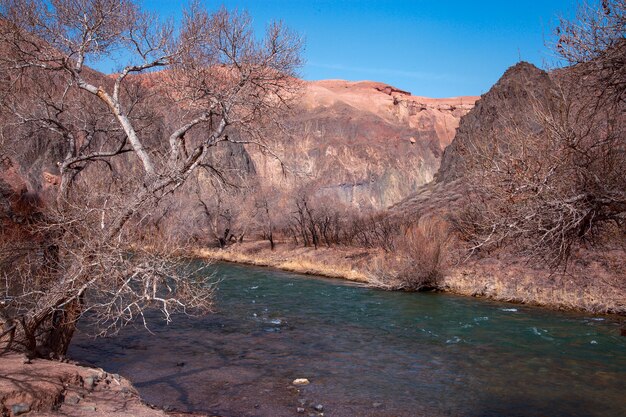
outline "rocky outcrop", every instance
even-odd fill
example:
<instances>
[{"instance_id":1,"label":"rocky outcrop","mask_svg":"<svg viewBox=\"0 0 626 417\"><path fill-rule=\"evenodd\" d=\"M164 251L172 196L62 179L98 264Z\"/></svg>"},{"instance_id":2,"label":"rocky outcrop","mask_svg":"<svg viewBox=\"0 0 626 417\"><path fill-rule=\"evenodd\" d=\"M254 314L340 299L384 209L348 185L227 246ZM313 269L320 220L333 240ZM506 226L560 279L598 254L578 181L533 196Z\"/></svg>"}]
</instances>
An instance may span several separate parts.
<instances>
[{"instance_id":1,"label":"rocky outcrop","mask_svg":"<svg viewBox=\"0 0 626 417\"><path fill-rule=\"evenodd\" d=\"M422 185L431 181L439 168L443 151L453 139L461 117L473 107L476 97L462 97L439 99L413 96L409 93L383 83L367 81L359 82L325 80L304 83L304 87L293 113L284 123L287 129L268 132L267 140L271 153L256 146L224 143L213 149L210 164L220 170L248 178L258 178L261 184L285 190L303 188L314 191L318 197L326 197L354 207L382 209L397 203ZM57 138L40 130L30 148L24 151L17 162L21 175L29 182L29 190L44 194L58 182L57 164L63 153L63 147ZM155 126L167 125L169 110L158 107L163 104L155 99ZM143 78L149 88L150 77L158 77L158 73ZM151 147L159 146L147 140Z\"/></svg>"},{"instance_id":2,"label":"rocky outcrop","mask_svg":"<svg viewBox=\"0 0 626 417\"><path fill-rule=\"evenodd\" d=\"M31 191L32 187L20 173L18 167L9 158L5 158L0 164L0 238L5 241L15 240L18 235L29 235L23 227L36 214L41 203L39 195Z\"/></svg>"},{"instance_id":3,"label":"rocky outcrop","mask_svg":"<svg viewBox=\"0 0 626 417\"><path fill-rule=\"evenodd\" d=\"M435 181L420 187L409 194L391 208L396 215L411 216L433 213L440 214L458 209L467 193L469 187L462 180L466 167L467 155L475 144L485 148L507 129L514 127L523 131L529 131L540 128L530 123L528 116L539 103L549 104L554 86L549 74L533 65L525 62L521 62L509 68L492 88L478 99L473 107L461 117L456 134L443 152L439 169L434 176Z\"/></svg>"},{"instance_id":4,"label":"rocky outcrop","mask_svg":"<svg viewBox=\"0 0 626 417\"><path fill-rule=\"evenodd\" d=\"M500 197L500 202L512 205L524 200L524 194L481 194L480 175L486 167L480 163L496 155L515 155L522 150L542 161L558 158L563 154L543 154L543 148L537 151L535 138L547 139L549 135L538 136L548 125L548 115L564 116L573 118L569 128L582 127L586 135L590 126L604 126L587 122L594 116L606 123L609 117L618 117L624 113L593 113L597 109L586 103L599 103L596 92L578 84L589 81L575 73L581 68L571 67L548 73L530 64L522 62L508 69L497 83L477 101L475 107L461 119L456 137L445 150L436 180L422 187L391 208L390 212L403 219L437 216L449 219L456 236L461 236L473 226L483 226L480 222L472 224L472 216L484 208L479 205L473 207L476 211L462 211L474 202ZM593 245L574 242L565 268L559 270L551 269L544 259L532 258L524 254L513 239L487 250L467 251L474 243L470 238L458 246L457 260L451 265L442 283L442 288L458 293L567 309L579 309L599 313L624 313L626 296L624 230L617 221L618 227L601 230ZM616 170L607 164L603 173L605 184L616 184L615 178L609 183L610 168ZM498 168L523 171L523 165L503 165ZM563 107L562 95L565 91L569 102ZM556 183L545 180L548 188ZM555 190L555 199L562 197ZM598 145L601 140L593 140L594 145ZM498 145L498 152L491 152ZM573 169L567 175L575 175ZM592 133L587 138L595 138Z\"/></svg>"},{"instance_id":5,"label":"rocky outcrop","mask_svg":"<svg viewBox=\"0 0 626 417\"><path fill-rule=\"evenodd\" d=\"M465 150L472 141L484 144L494 141L494 136L500 135L507 129L514 127L531 130L538 127L530 125L528 116L539 103L546 103L549 99L554 86L548 73L527 62L520 62L507 70L496 84L476 102L475 107L464 116L460 121L457 133L450 145L445 149L437 176L437 182L450 182L463 176L465 170L464 163L464 156Z\"/></svg>"},{"instance_id":6,"label":"rocky outcrop","mask_svg":"<svg viewBox=\"0 0 626 417\"><path fill-rule=\"evenodd\" d=\"M253 146L223 143L214 148L210 165L224 172L237 172L244 177L258 177L262 185L273 185L282 189L307 188L321 197L326 196L356 207L386 208L401 200L421 185L431 181L439 168L443 150L453 139L461 117L473 107L477 97L461 97L438 99L415 96L408 92L385 83L370 81L353 82L337 80L303 82L302 94L297 100L293 114L282 121L287 129L266 132L270 151ZM29 184L28 190L43 195L58 182L58 162L64 158L66 144L57 135L33 125L13 128L13 115L0 108L0 127L4 128L3 136L29 137L14 153L18 154L14 159L20 174ZM154 140L183 112L168 94L144 94L135 106L134 113L151 121L144 126L138 119L146 147L156 154L162 145ZM153 92L164 86L163 79L164 71L132 76L138 84ZM85 67L85 75L95 85L109 85L113 78ZM36 86L29 86L20 92L19 100L36 102ZM62 94L63 82L45 84L52 94ZM0 51L5 56L10 51ZM239 136L236 131L228 134ZM82 99L78 93L75 100Z\"/></svg>"},{"instance_id":7,"label":"rocky outcrop","mask_svg":"<svg viewBox=\"0 0 626 417\"><path fill-rule=\"evenodd\" d=\"M275 152L293 175L284 175L279 161L249 147L248 151L263 182L283 188L309 186L321 197L328 197L356 207L386 208L401 200L420 186L432 180L439 167L443 150L452 140L461 117L473 107L476 97L437 99L413 96L392 86L371 81L353 82L337 80L307 82L294 115L287 122L291 135L282 137L273 143Z\"/></svg>"},{"instance_id":8,"label":"rocky outcrop","mask_svg":"<svg viewBox=\"0 0 626 417\"><path fill-rule=\"evenodd\" d=\"M56 361L36 360L28 364L18 355L0 356L0 367L2 374L0 381L0 415L5 416L30 415L45 416L55 416L60 415L80 417L103 416L111 416L164 417L169 416L164 411L152 408L141 401L135 389L129 381L115 374L110 374L100 369L84 367Z\"/></svg>"},{"instance_id":9,"label":"rocky outcrop","mask_svg":"<svg viewBox=\"0 0 626 417\"><path fill-rule=\"evenodd\" d=\"M268 148L260 148L254 144L238 145L225 143L214 149L211 164L222 171L237 172L248 180L256 179L264 186L272 186L285 191L301 189L355 207L381 209L391 206L404 198L420 186L431 181L439 168L443 151L454 138L460 119L472 109L477 97L430 98L418 96L381 82L367 81L321 80L302 83L302 88L291 113L281 120L284 129L268 130L265 140ZM161 72L138 76L144 86L151 88L157 85ZM232 136L244 140L249 139L236 132L230 132Z\"/></svg>"}]
</instances>

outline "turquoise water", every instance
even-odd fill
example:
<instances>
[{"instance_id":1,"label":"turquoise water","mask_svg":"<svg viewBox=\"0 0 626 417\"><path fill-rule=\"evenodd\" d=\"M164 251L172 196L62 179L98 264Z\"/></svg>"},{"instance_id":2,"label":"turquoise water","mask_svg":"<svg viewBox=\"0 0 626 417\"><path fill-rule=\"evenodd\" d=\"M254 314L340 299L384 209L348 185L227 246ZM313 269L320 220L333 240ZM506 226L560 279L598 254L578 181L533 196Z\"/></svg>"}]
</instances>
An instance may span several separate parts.
<instances>
[{"instance_id":1,"label":"turquoise water","mask_svg":"<svg viewBox=\"0 0 626 417\"><path fill-rule=\"evenodd\" d=\"M102 367L130 378L148 402L187 411L202 411L221 416L293 416L301 405L309 416L312 402L324 404L324 416L626 416L626 337L620 336L620 323L611 318L549 311L542 309L434 293L419 294L377 291L341 281L310 277L268 269L222 264L212 267L219 282L215 314L199 319L177 318L173 325L151 327L153 335L141 328L128 328L115 338L95 341L79 335L70 350L70 356ZM297 391L289 383L296 378L309 378L311 384Z\"/></svg>"}]
</instances>

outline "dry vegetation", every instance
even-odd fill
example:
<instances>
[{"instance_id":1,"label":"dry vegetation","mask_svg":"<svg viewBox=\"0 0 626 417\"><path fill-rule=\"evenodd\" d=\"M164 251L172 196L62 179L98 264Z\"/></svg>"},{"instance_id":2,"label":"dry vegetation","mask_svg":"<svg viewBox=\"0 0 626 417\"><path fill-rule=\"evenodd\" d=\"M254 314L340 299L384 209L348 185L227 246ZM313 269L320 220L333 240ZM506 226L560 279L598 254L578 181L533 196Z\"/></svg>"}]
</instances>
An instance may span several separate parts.
<instances>
[{"instance_id":1,"label":"dry vegetation","mask_svg":"<svg viewBox=\"0 0 626 417\"><path fill-rule=\"evenodd\" d=\"M142 316L146 308L159 308L168 321L174 312L203 313L211 309L212 286L180 264L179 254L208 246L218 248L194 252L202 256L362 281L382 288L412 291L438 289L515 301L603 312L624 312L626 293L624 275L626 191L624 6L622 1L605 1L598 10L583 9L577 23L562 21L556 51L574 66L538 75L540 81L513 79L504 95L509 100L481 120L467 116L459 131L465 136L447 149L438 182L424 187L408 200L384 213L343 206L326 196L309 180L288 191L262 184L245 161L243 145L255 144L270 155L266 126L281 129L281 116L298 91L299 39L279 25L271 26L262 42L255 41L248 16L223 10L210 14L195 4L187 11L177 36L169 25L158 25L132 1L93 0L76 10L72 1L3 1L0 38L4 79L0 93L2 163L26 166L45 153L47 162L34 164L46 182L33 194L3 178L1 267L3 272L0 337L6 346L35 355L63 355L78 319L90 316L98 334L107 334ZM109 78L86 68L84 60L102 58L131 45L137 61ZM447 159L461 161L451 173Z\"/></svg>"},{"instance_id":2,"label":"dry vegetation","mask_svg":"<svg viewBox=\"0 0 626 417\"><path fill-rule=\"evenodd\" d=\"M495 103L479 118L464 117L461 126L464 137L449 148L456 163L452 173L439 171L440 182L429 185L387 213L359 212L316 198L314 190L307 189L277 199L274 217L259 238L268 238L273 249L275 241L291 237L293 247L311 248L332 247L337 251L359 247L365 260L356 266L372 285L390 289L416 290L438 288L466 294L565 308L577 308L598 312L624 313L626 296L625 262L626 223L626 182L626 143L624 97L625 76L624 3L619 1L607 1L594 8L583 6L576 21L561 21L554 50L573 66L547 73L525 64L512 71L497 92L482 99ZM227 258L282 267L264 248L251 255L248 249L233 247ZM337 255L335 272L320 272L331 276L342 275L341 256ZM301 260L300 273L311 269ZM318 255L325 262L329 254Z\"/></svg>"},{"instance_id":3,"label":"dry vegetation","mask_svg":"<svg viewBox=\"0 0 626 417\"><path fill-rule=\"evenodd\" d=\"M316 249L297 246L289 242L276 242L275 249L271 250L265 242L253 241L247 241L232 245L226 249L210 248L197 249L193 253L197 256L216 260L261 266L266 266L299 273L346 279L359 282L368 282L368 276L363 272L367 262L375 251L365 251L361 249L345 247L322 248Z\"/></svg>"},{"instance_id":4,"label":"dry vegetation","mask_svg":"<svg viewBox=\"0 0 626 417\"><path fill-rule=\"evenodd\" d=\"M625 263L626 221L626 133L626 103L624 99L626 84L626 42L624 38L626 23L626 10L622 1L607 1L595 8L583 5L576 21L562 20L557 32L556 52L573 66L544 75L533 75L534 87L526 87L532 80L522 80L516 107L504 107L498 116L498 128L487 132L485 136L466 134L455 150L461 155L463 176L468 192L463 207L450 214L450 218L456 232L469 251L469 260L446 285L464 293L496 294L505 299L606 312L623 312L626 295Z\"/></svg>"},{"instance_id":5,"label":"dry vegetation","mask_svg":"<svg viewBox=\"0 0 626 417\"><path fill-rule=\"evenodd\" d=\"M135 319L141 320L146 308L157 308L168 321L173 313L202 314L211 308L212 285L183 267L175 257L182 249L175 236L163 236L158 225L172 204L173 195L202 170L220 176L213 150L223 143L255 143L263 148L263 127L276 123L299 87L294 74L300 62L300 40L279 24L270 25L263 39L255 38L248 15L220 10L210 14L195 2L185 13L178 30L143 11L137 3L129 0L50 1L2 0L0 10L4 17L0 22L0 65L4 78L1 89L3 155L27 166L29 157L48 153L53 162L39 171L53 186L52 196L15 229L29 236L21 241L5 235L2 265L1 301L3 348L23 351L30 356L62 356L65 352L77 321L87 315L95 324L94 333L109 334ZM128 51L131 63L109 78L88 69L84 63L112 57L121 49ZM16 223L15 205L8 204L3 215L5 224ZM157 82L149 82L143 73L162 69ZM21 190L13 190L19 203ZM137 249L143 245L151 251Z\"/></svg>"}]
</instances>

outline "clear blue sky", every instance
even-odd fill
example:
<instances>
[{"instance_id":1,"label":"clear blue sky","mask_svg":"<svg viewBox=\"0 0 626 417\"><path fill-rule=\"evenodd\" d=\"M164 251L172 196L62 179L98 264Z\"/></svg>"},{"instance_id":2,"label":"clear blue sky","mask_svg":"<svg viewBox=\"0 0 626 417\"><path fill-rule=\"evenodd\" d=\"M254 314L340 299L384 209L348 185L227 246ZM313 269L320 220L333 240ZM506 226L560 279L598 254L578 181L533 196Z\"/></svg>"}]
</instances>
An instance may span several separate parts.
<instances>
[{"instance_id":1,"label":"clear blue sky","mask_svg":"<svg viewBox=\"0 0 626 417\"><path fill-rule=\"evenodd\" d=\"M382 81L421 96L440 97L483 94L492 86L507 68L522 59L540 66L553 59L544 44L551 34L558 15L573 16L577 4L576 0L512 1L403 0L226 0L205 2L210 10L223 4L230 9L248 10L256 28L261 31L271 20L283 20L289 27L302 35L306 43L305 57L306 63L300 74L307 80L327 79L370 80ZM179 17L182 2L162 0L142 0L145 7L163 16Z\"/></svg>"}]
</instances>

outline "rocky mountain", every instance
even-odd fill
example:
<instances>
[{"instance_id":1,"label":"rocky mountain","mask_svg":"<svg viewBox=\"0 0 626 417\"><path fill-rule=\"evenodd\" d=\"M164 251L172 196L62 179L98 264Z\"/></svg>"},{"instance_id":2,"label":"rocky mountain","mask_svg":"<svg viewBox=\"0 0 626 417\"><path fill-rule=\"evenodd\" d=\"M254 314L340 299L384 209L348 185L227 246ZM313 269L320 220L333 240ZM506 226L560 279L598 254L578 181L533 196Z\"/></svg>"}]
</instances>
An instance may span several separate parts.
<instances>
[{"instance_id":1,"label":"rocky mountain","mask_svg":"<svg viewBox=\"0 0 626 417\"><path fill-rule=\"evenodd\" d=\"M444 150L452 141L461 118L472 109L478 97L460 97L436 99L416 96L384 83L370 81L352 82L339 80L305 81L293 113L284 120L285 129L268 132L272 155L252 145L225 144L214 149L213 159L217 167L228 172L242 172L246 178L257 178L262 185L288 190L304 189L354 207L384 209L402 200L422 185L431 181L439 168ZM0 107L0 138L18 134L31 138L22 149L5 149L2 155L12 157L16 170L21 173L30 190L38 193L47 192L58 173L57 163L64 152L64 142L44 129L24 126L16 130L11 110ZM151 130L163 130L179 112L170 98L153 97L162 81L158 72L136 76L146 91L134 110L136 120L152 120L141 128L147 132L146 144L157 154L159 144L149 140ZM34 84L21 86L23 93L16 98L26 110L39 109L44 112L46 105L37 101L34 91L47 88L56 98L61 97L63 81L56 85L54 77L49 80L33 80ZM112 78L87 68L84 73L95 85L112 83ZM90 109L80 116L90 123L96 123L98 110Z\"/></svg>"},{"instance_id":2,"label":"rocky mountain","mask_svg":"<svg viewBox=\"0 0 626 417\"><path fill-rule=\"evenodd\" d=\"M461 117L471 110L477 97L461 97L438 99L415 96L386 84L371 81L353 82L337 80L307 82L296 110L287 123L291 133L275 143L275 151L292 175L283 175L279 161L253 149L248 149L256 171L264 183L281 187L310 187L316 189L316 193L356 207L386 208L401 200L420 186L432 180L439 167L443 150L453 139Z\"/></svg>"},{"instance_id":3,"label":"rocky mountain","mask_svg":"<svg viewBox=\"0 0 626 417\"><path fill-rule=\"evenodd\" d=\"M256 178L263 185L289 191L301 189L312 190L317 196L330 198L350 206L365 208L382 209L397 203L419 187L431 181L438 169L444 149L453 139L461 117L473 107L476 97L437 99L415 96L383 83L324 80L304 83L304 88L293 113L285 122L286 130L270 132L276 137L270 139L272 155L253 145L228 144L215 148L213 158L216 166L228 172L236 171L248 178ZM32 147L21 154L16 164L31 190L39 193L48 189L50 181L56 174L56 160L63 152L57 141L46 132L35 131ZM167 123L167 113L157 124ZM100 76L106 83L107 77L93 73L94 78Z\"/></svg>"},{"instance_id":4,"label":"rocky mountain","mask_svg":"<svg viewBox=\"0 0 626 417\"><path fill-rule=\"evenodd\" d=\"M528 117L539 102L548 107L555 87L550 74L529 63L520 62L507 70L493 87L476 101L474 107L461 118L456 135L443 152L441 163L432 183L419 187L413 192L392 208L394 212L404 215L412 215L416 213L426 213L457 208L468 191L467 185L462 181L470 153L475 152L475 148L487 149L497 142L498 137L512 128L528 134L540 128L531 122Z\"/></svg>"},{"instance_id":5,"label":"rocky mountain","mask_svg":"<svg viewBox=\"0 0 626 417\"><path fill-rule=\"evenodd\" d=\"M444 152L437 178L437 182L449 182L461 177L465 171L464 162L464 155L472 143L488 144L496 142L496 136L514 127L523 130L531 130L539 128L529 121L528 115L533 113L533 107L540 103L547 104L551 99L550 95L555 87L548 73L527 62L521 62L508 69L494 86L476 102L476 106L461 120L458 131L454 139Z\"/></svg>"}]
</instances>

